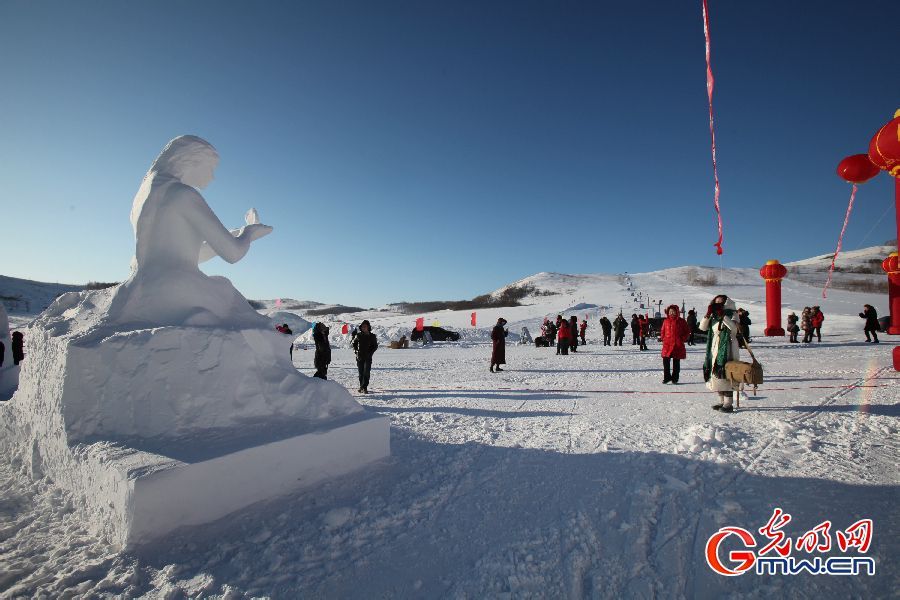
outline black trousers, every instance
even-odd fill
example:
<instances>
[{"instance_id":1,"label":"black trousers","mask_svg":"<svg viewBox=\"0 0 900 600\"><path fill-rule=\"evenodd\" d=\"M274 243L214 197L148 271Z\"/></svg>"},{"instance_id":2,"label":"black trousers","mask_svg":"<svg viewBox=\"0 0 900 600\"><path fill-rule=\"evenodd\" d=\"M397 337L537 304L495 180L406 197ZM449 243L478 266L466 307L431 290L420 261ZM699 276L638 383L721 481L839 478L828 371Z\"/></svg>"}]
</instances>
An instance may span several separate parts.
<instances>
[{"instance_id":1,"label":"black trousers","mask_svg":"<svg viewBox=\"0 0 900 600\"><path fill-rule=\"evenodd\" d=\"M817 341L821 342L821 327L815 327L814 330L815 335L817 336Z\"/></svg>"},{"instance_id":2,"label":"black trousers","mask_svg":"<svg viewBox=\"0 0 900 600\"><path fill-rule=\"evenodd\" d=\"M632 345L638 345L639 342L638 337L638 333L633 331L633 336Z\"/></svg>"},{"instance_id":3,"label":"black trousers","mask_svg":"<svg viewBox=\"0 0 900 600\"><path fill-rule=\"evenodd\" d=\"M688 345L695 345L694 331L691 331L688 341Z\"/></svg>"},{"instance_id":4,"label":"black trousers","mask_svg":"<svg viewBox=\"0 0 900 600\"><path fill-rule=\"evenodd\" d=\"M568 355L570 346L569 339L563 339L558 341L557 348L557 354Z\"/></svg>"},{"instance_id":5,"label":"black trousers","mask_svg":"<svg viewBox=\"0 0 900 600\"><path fill-rule=\"evenodd\" d=\"M314 377L321 378L319 379L327 380L327 373L328 365L326 364L324 365L316 365L316 371Z\"/></svg>"},{"instance_id":6,"label":"black trousers","mask_svg":"<svg viewBox=\"0 0 900 600\"><path fill-rule=\"evenodd\" d=\"M869 341L870 339L870 333L876 342L878 341L877 332L877 331L873 329L874 330L865 329L864 331L866 335L866 340Z\"/></svg>"},{"instance_id":7,"label":"black trousers","mask_svg":"<svg viewBox=\"0 0 900 600\"><path fill-rule=\"evenodd\" d=\"M608 346L610 345L611 337L611 333L609 332L604 332L603 343L604 346Z\"/></svg>"},{"instance_id":8,"label":"black trousers","mask_svg":"<svg viewBox=\"0 0 900 600\"><path fill-rule=\"evenodd\" d=\"M369 383L371 367L372 365L372 357L362 359L358 358L357 363L359 375L359 380L360 388L366 389Z\"/></svg>"},{"instance_id":9,"label":"black trousers","mask_svg":"<svg viewBox=\"0 0 900 600\"><path fill-rule=\"evenodd\" d=\"M614 345L622 346L623 345L624 337L624 333L617 333L616 336Z\"/></svg>"},{"instance_id":10,"label":"black trousers","mask_svg":"<svg viewBox=\"0 0 900 600\"><path fill-rule=\"evenodd\" d=\"M646 350L648 349L646 345L646 337L642 335L639 339L640 346L640 350Z\"/></svg>"},{"instance_id":11,"label":"black trousers","mask_svg":"<svg viewBox=\"0 0 900 600\"><path fill-rule=\"evenodd\" d=\"M677 383L679 379L680 369L680 359L677 358L663 357L664 375L664 379ZM672 366L670 372L670 361L675 361Z\"/></svg>"}]
</instances>

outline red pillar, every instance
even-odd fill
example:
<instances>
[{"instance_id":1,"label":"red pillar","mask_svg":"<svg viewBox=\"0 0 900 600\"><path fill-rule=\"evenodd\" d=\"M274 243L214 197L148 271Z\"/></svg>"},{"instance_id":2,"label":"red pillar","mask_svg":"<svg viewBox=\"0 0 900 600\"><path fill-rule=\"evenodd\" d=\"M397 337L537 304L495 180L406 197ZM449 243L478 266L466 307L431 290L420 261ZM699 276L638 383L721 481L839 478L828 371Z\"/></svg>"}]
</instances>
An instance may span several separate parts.
<instances>
[{"instance_id":1,"label":"red pillar","mask_svg":"<svg viewBox=\"0 0 900 600\"><path fill-rule=\"evenodd\" d=\"M766 304L767 326L764 331L765 336L785 336L785 331L781 325L781 281L787 273L787 269L776 260L769 260L760 270L760 275L765 279L766 285Z\"/></svg>"}]
</instances>

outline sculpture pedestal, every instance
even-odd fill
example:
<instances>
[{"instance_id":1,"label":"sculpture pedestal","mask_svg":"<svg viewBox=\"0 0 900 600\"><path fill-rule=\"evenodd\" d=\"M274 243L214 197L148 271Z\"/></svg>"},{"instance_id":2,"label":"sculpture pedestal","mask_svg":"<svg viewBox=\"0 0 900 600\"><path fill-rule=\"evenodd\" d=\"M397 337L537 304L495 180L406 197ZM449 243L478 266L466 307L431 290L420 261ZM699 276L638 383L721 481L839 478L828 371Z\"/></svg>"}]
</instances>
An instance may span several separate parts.
<instances>
[{"instance_id":1,"label":"sculpture pedestal","mask_svg":"<svg viewBox=\"0 0 900 600\"><path fill-rule=\"evenodd\" d=\"M785 336L785 330L780 327L767 327L764 331L764 335L768 337L771 336Z\"/></svg>"},{"instance_id":2,"label":"sculpture pedestal","mask_svg":"<svg viewBox=\"0 0 900 600\"><path fill-rule=\"evenodd\" d=\"M35 479L46 477L72 493L73 504L87 527L119 547L131 547L151 541L179 527L212 521L251 504L343 474L389 456L389 419L365 410L340 384L300 375L289 361L289 350L281 335L267 328L233 329L171 326L119 331L103 326L103 293L64 295L28 329L18 391L9 402L0 404L0 452Z\"/></svg>"},{"instance_id":3,"label":"sculpture pedestal","mask_svg":"<svg viewBox=\"0 0 900 600\"><path fill-rule=\"evenodd\" d=\"M342 475L389 456L389 418L362 413L330 423L320 423L314 431L305 423L284 424L254 432L209 432L208 445L168 444L165 451L145 443L143 448L121 443L98 442L73 446L63 474L57 467L31 465L71 491L88 528L118 548L130 548L151 542L180 527L208 523L257 502L309 487L326 479ZM228 433L238 433L236 439Z\"/></svg>"}]
</instances>

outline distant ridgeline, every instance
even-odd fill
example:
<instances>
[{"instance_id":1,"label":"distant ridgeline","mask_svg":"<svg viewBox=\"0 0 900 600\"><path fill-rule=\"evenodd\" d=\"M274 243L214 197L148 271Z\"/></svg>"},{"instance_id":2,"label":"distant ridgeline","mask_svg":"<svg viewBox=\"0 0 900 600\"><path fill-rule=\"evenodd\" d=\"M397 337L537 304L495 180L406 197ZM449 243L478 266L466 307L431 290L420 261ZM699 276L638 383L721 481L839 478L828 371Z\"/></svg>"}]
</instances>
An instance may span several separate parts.
<instances>
[{"instance_id":1,"label":"distant ridgeline","mask_svg":"<svg viewBox=\"0 0 900 600\"><path fill-rule=\"evenodd\" d=\"M471 300L447 301L403 302L392 304L390 308L406 314L411 314L425 312L434 312L442 310L469 310L489 308L512 307L521 305L521 300L529 296L546 296L555 295L552 291L541 290L530 284L508 286L497 294L485 294L477 296Z\"/></svg>"}]
</instances>

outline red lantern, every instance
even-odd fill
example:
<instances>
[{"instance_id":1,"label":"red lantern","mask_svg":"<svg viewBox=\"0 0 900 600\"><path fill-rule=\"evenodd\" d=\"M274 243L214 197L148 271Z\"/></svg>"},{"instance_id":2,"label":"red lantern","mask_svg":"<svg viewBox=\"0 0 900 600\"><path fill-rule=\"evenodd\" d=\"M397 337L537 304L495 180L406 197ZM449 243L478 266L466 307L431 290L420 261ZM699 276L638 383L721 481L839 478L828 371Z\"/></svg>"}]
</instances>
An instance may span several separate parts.
<instances>
[{"instance_id":1,"label":"red lantern","mask_svg":"<svg viewBox=\"0 0 900 600\"><path fill-rule=\"evenodd\" d=\"M888 329L888 334L900 334L900 259L897 252L893 252L882 263L882 267L888 276L889 305L891 318L891 323Z\"/></svg>"},{"instance_id":2,"label":"red lantern","mask_svg":"<svg viewBox=\"0 0 900 600\"><path fill-rule=\"evenodd\" d=\"M889 275L896 275L900 274L900 260L898 260L898 253L894 252L885 259L882 263L882 267L885 272Z\"/></svg>"},{"instance_id":3,"label":"red lantern","mask_svg":"<svg viewBox=\"0 0 900 600\"><path fill-rule=\"evenodd\" d=\"M760 275L767 281L779 281L785 277L788 272L786 268L776 260L769 260L760 270Z\"/></svg>"},{"instance_id":4,"label":"red lantern","mask_svg":"<svg viewBox=\"0 0 900 600\"><path fill-rule=\"evenodd\" d=\"M847 157L841 160L837 168L837 174L843 179L851 183L858 184L864 183L876 176L879 172L879 168L869 160L868 154L855 154Z\"/></svg>"},{"instance_id":5,"label":"red lantern","mask_svg":"<svg viewBox=\"0 0 900 600\"><path fill-rule=\"evenodd\" d=\"M900 177L900 109L895 114L895 118L883 126L875 135L870 142L868 156L871 162L879 168L884 170L894 177Z\"/></svg>"}]
</instances>

